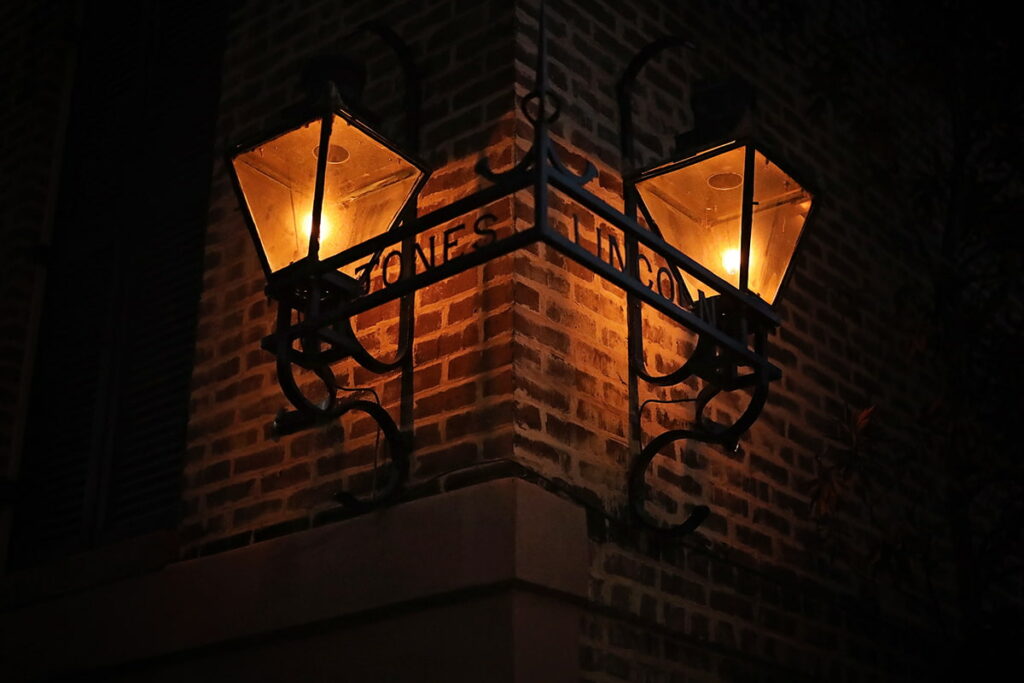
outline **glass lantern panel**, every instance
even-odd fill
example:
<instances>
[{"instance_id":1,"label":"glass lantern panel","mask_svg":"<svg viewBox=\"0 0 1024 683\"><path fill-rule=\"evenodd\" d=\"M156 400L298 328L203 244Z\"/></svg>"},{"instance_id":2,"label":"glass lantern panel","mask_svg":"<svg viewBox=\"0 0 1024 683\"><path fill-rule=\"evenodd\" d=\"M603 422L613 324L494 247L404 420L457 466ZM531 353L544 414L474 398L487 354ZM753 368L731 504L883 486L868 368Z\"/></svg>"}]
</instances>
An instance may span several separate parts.
<instances>
[{"instance_id":1,"label":"glass lantern panel","mask_svg":"<svg viewBox=\"0 0 1024 683\"><path fill-rule=\"evenodd\" d=\"M751 291L770 304L774 302L795 249L811 204L811 195L760 152L754 152L754 202L751 233L750 262L748 287Z\"/></svg>"},{"instance_id":2,"label":"glass lantern panel","mask_svg":"<svg viewBox=\"0 0 1024 683\"><path fill-rule=\"evenodd\" d=\"M416 165L337 114L333 121L329 147L320 235L320 258L325 259L388 230L411 197L423 173ZM359 261L341 268L342 272L355 277Z\"/></svg>"},{"instance_id":3,"label":"glass lantern panel","mask_svg":"<svg viewBox=\"0 0 1024 683\"><path fill-rule=\"evenodd\" d=\"M735 286L739 285L741 213L745 148L739 147L683 167L645 179L636 185L647 209L665 240L723 279ZM692 297L697 298L699 290L709 297L717 292L683 271L682 277Z\"/></svg>"},{"instance_id":4,"label":"glass lantern panel","mask_svg":"<svg viewBox=\"0 0 1024 683\"><path fill-rule=\"evenodd\" d=\"M315 150L319 143L321 121L317 119L264 143L257 147L234 158L233 165L271 271L274 272L306 256L312 222L311 218L316 172Z\"/></svg>"}]
</instances>

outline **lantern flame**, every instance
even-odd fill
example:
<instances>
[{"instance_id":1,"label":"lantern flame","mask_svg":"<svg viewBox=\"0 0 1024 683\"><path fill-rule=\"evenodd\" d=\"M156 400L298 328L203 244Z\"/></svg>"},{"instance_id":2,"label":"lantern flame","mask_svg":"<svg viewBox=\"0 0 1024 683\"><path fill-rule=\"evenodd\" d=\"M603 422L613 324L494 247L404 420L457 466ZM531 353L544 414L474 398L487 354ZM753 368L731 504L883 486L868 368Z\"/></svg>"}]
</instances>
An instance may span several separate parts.
<instances>
[{"instance_id":1,"label":"lantern flame","mask_svg":"<svg viewBox=\"0 0 1024 683\"><path fill-rule=\"evenodd\" d=\"M331 235L332 227L327 217L326 213L321 213L319 240L321 244ZM307 246L312 234L312 216L311 212L305 215L301 223L302 232Z\"/></svg>"},{"instance_id":2,"label":"lantern flame","mask_svg":"<svg viewBox=\"0 0 1024 683\"><path fill-rule=\"evenodd\" d=\"M722 254L722 265L728 275L736 275L739 271L741 259L740 258L740 251L734 248L725 250Z\"/></svg>"}]
</instances>

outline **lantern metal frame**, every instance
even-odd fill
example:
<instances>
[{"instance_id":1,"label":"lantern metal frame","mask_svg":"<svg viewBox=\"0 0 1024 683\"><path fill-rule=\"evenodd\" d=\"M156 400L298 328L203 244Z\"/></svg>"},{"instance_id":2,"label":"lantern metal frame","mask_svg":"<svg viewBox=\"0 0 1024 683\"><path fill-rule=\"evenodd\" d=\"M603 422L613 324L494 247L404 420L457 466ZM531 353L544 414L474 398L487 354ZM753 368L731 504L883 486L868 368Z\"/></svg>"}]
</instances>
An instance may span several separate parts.
<instances>
[{"instance_id":1,"label":"lantern metal frame","mask_svg":"<svg viewBox=\"0 0 1024 683\"><path fill-rule=\"evenodd\" d=\"M335 116L344 119L348 124L390 151L400 156L423 173L411 192L407 203L413 203L433 172L424 162L379 132L344 103L335 85L327 82L320 105L312 107L307 116L291 116L287 123L244 143L233 146L227 154L227 164L234 188L241 201L245 202L245 195L233 163L234 158L318 120L321 124L319 146L323 150L328 146ZM261 243L258 228L249 210L242 212L268 282L269 292L273 298L304 297L301 292L288 291L288 284L294 284L296 274L301 274L309 266L308 261L320 260L312 245L315 238L318 243L322 204L325 190L327 155L317 156L313 199L314 207L311 213L313 228L310 233L308 255L277 270L272 270ZM356 282L341 273L321 275L321 282L329 287L355 291ZM404 205L387 230L402 221Z\"/></svg>"},{"instance_id":2,"label":"lantern metal frame","mask_svg":"<svg viewBox=\"0 0 1024 683\"><path fill-rule=\"evenodd\" d=\"M668 160L650 166L627 177L624 184L632 191L636 191L636 186L643 181L692 166L737 149L744 148L745 154L742 184L743 190L741 222L739 277L738 289L748 291L750 246L755 202L753 197L755 168L754 155L759 153L777 167L797 185L813 198L804 224L809 223L818 203L813 199L817 194L798 175L794 175L788 167L777 162L778 157L764 142L749 135L727 137L675 155ZM656 220L652 216L642 197L637 194L637 208L648 226L660 235ZM788 264L773 301L779 300L791 277L793 270ZM804 235L802 229L796 240L790 260L790 265L799 251ZM769 305L774 311L776 307L774 302ZM687 292L688 298L693 301L692 296Z\"/></svg>"},{"instance_id":3,"label":"lantern metal frame","mask_svg":"<svg viewBox=\"0 0 1024 683\"><path fill-rule=\"evenodd\" d=\"M322 309L358 297L369 285L321 264L318 246L328 155L318 155L311 216L312 224L306 257L272 272L233 162L236 157L319 119L320 125L319 149L328 149L334 116L339 116L368 137L416 167L421 174L387 231L416 216L418 195L430 177L431 169L413 154L377 131L350 105L342 101L337 85L328 79L319 101L302 113L290 117L287 123L244 143L229 148L225 162L267 280L266 295L278 304L274 334L263 339L262 347L275 355L277 381L294 409L280 411L273 424L274 434L282 436L334 421L355 410L373 419L388 446L390 465L380 486L367 501L340 489L334 497L355 514L395 500L408 476L412 426L412 343L414 336L414 299L412 293L400 298L398 344L393 360L383 361L369 352L355 334L351 317L341 317L314 333L305 333L282 344L281 332L295 325L292 320L318 316ZM371 21L358 27L348 38L364 33L376 35L397 57L404 80L404 145L414 150L419 146L420 83L410 48L387 27ZM351 358L367 371L380 375L401 370L403 395L398 423L382 406L375 392L340 386L330 365L343 358ZM296 367L311 371L322 382L327 398L321 401L310 400L295 377ZM402 262L411 262L415 249L414 236L402 241ZM375 401L356 398L365 393L373 394ZM370 265L380 257L380 251L371 255ZM346 391L350 395L340 399L338 391Z\"/></svg>"},{"instance_id":4,"label":"lantern metal frame","mask_svg":"<svg viewBox=\"0 0 1024 683\"><path fill-rule=\"evenodd\" d=\"M543 243L624 291L627 298L631 462L628 475L629 506L637 522L676 536L693 530L710 514L706 506L696 506L683 524L665 527L644 510L646 495L645 472L659 451L676 440L691 439L734 447L741 434L756 420L766 400L768 385L782 375L767 357L767 336L780 322L773 308L753 294L730 284L639 222L636 174L623 172L625 210L618 210L585 187L598 173L590 162L580 174L564 165L550 136L550 125L560 116L560 99L548 89L546 28L542 2L539 22L534 88L520 100L521 111L534 128L532 146L519 163L506 172L493 172L484 158L477 165L477 171L491 185L420 216L415 195L392 229L326 258L307 259L276 273L266 292L280 303L275 331L263 339L261 346L277 356L279 380L294 409L282 412L275 423L281 433L289 433L331 420L351 410L363 410L380 424L391 449L391 470L381 495L368 502L344 493L338 499L355 512L397 499L407 474L412 432L411 385L413 296L417 290L533 244ZM533 198L533 224L417 272L414 255L416 236L528 190ZM401 429L379 404L363 400L333 400L321 405L306 398L293 380L293 365L314 372L332 392L338 388L329 365L350 357L375 372L403 369ZM695 401L697 408L693 429L670 430L641 447L639 379L664 387L678 384L695 375L706 381ZM557 230L549 219L552 190L624 234L626 267L617 269ZM651 374L644 368L641 307L646 305L699 337L692 355L675 371L661 377ZM330 289L337 270L367 257L375 258L394 245L401 245L401 269L396 282L375 291L343 289L339 295L324 298L290 293ZM399 347L395 362L383 363L369 355L352 333L351 317L395 300L402 300ZM677 273L685 272L719 294L684 306L647 287L639 276L639 250L641 246L660 257ZM652 43L634 58L619 85L623 160L631 158L633 133L629 99L632 84L643 65L664 48L689 43L671 37ZM718 392L750 388L754 394L745 412L731 425L716 425L703 412Z\"/></svg>"},{"instance_id":5,"label":"lantern metal frame","mask_svg":"<svg viewBox=\"0 0 1024 683\"><path fill-rule=\"evenodd\" d=\"M770 384L782 375L774 365L754 367L750 373L739 374L737 359L720 348L718 338L698 330L692 354L674 370L660 376L647 371L644 355L642 303L627 291L628 390L630 409L630 438L635 454L628 473L628 493L631 512L638 523L672 535L683 535L696 529L710 514L708 506L696 505L681 524L664 526L655 519L644 508L647 497L646 473L660 451L675 443L692 441L719 445L734 451L740 438L757 420L767 401ZM818 194L775 161L779 157L766 153L764 143L747 134L736 134L737 125L727 124L728 129L706 137L698 116L694 130L677 138L678 151L669 159L640 170L628 167L636 153L631 101L636 80L646 65L669 49L696 50L696 44L682 36L666 36L650 42L633 57L617 85L625 214L635 221L640 213L651 230L660 236L659 228L641 197L637 185L644 180L685 168L739 148L745 148L741 206L741 233L739 291L748 294L749 258L754 203L754 154L759 151L812 196ZM735 338L753 338L752 347L760 357L767 359L767 337L780 324L773 305L758 298L773 314L751 319L736 300L715 286L710 287L720 294L706 298L699 292L696 302L691 297L679 272L674 277L701 318L716 321L721 329ZM658 387L677 387L696 376L705 382L695 398L682 399L694 403L692 427L666 430L642 445L642 414L645 403L639 399L639 380ZM731 425L716 424L705 412L718 393L746 389L752 394L746 407ZM773 302L779 301L793 272L792 265L805 233L801 231ZM812 202L803 226L810 224L818 202ZM638 253L627 236L626 253Z\"/></svg>"}]
</instances>

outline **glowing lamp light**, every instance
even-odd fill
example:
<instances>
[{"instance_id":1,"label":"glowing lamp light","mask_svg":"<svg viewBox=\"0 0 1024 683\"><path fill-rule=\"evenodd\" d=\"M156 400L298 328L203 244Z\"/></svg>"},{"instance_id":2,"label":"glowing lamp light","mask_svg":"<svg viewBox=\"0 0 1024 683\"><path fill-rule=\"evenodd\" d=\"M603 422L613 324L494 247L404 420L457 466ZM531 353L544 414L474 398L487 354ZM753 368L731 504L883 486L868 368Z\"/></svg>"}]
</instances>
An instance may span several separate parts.
<instances>
[{"instance_id":1,"label":"glowing lamp light","mask_svg":"<svg viewBox=\"0 0 1024 683\"><path fill-rule=\"evenodd\" d=\"M722 265L725 271L729 275L734 275L738 274L741 262L739 249L730 248L725 250L722 255Z\"/></svg>"},{"instance_id":2,"label":"glowing lamp light","mask_svg":"<svg viewBox=\"0 0 1024 683\"><path fill-rule=\"evenodd\" d=\"M359 119L335 104L326 115L310 119L251 145L238 147L228 158L243 209L268 280L295 264L308 259L324 260L394 227L405 205L409 204L428 176L423 166L409 157ZM342 268L342 274L352 277L358 263ZM319 207L316 202L317 196L323 196Z\"/></svg>"},{"instance_id":3,"label":"glowing lamp light","mask_svg":"<svg viewBox=\"0 0 1024 683\"><path fill-rule=\"evenodd\" d=\"M307 244L312 237L313 225L312 211L305 215L300 223L302 229L301 234L303 238L301 244ZM319 240L322 242L331 240L331 235L333 227L327 215L321 214L319 230Z\"/></svg>"},{"instance_id":4,"label":"glowing lamp light","mask_svg":"<svg viewBox=\"0 0 1024 683\"><path fill-rule=\"evenodd\" d=\"M645 216L652 227L668 242L735 287L751 292L770 304L775 302L786 278L790 263L812 203L809 192L752 145L745 142L731 142L641 173L636 184ZM719 294L684 271L682 277L692 299Z\"/></svg>"}]
</instances>

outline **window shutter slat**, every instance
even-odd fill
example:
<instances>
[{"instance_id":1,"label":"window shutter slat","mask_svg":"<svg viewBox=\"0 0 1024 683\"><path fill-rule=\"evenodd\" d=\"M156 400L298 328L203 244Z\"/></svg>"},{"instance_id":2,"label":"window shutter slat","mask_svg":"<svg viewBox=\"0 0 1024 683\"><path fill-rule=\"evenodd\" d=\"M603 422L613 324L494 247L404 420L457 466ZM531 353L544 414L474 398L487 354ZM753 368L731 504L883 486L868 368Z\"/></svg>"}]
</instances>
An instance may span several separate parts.
<instances>
[{"instance_id":1,"label":"window shutter slat","mask_svg":"<svg viewBox=\"0 0 1024 683\"><path fill-rule=\"evenodd\" d=\"M54 238L19 479L10 556L12 567L24 566L106 541L173 525L178 513L190 377L201 275L203 239L214 150L213 145L225 11L219 3L147 1L125 6L91 2L85 19L55 221Z\"/></svg>"}]
</instances>

